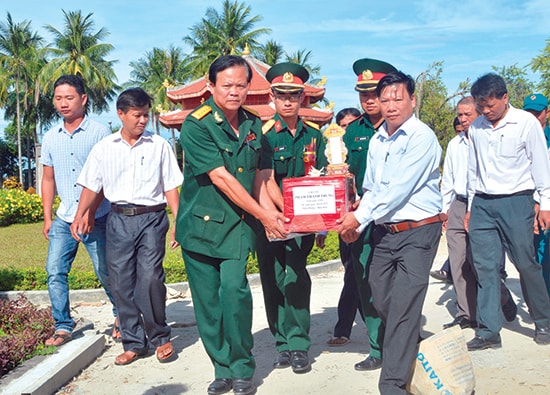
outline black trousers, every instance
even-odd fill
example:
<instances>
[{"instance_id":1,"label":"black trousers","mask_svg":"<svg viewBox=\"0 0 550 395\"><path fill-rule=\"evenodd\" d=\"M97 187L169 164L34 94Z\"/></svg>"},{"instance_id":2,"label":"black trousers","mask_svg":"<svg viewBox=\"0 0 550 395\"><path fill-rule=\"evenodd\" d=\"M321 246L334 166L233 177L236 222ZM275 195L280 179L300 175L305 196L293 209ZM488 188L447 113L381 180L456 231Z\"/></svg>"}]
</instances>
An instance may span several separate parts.
<instances>
[{"instance_id":1,"label":"black trousers","mask_svg":"<svg viewBox=\"0 0 550 395\"><path fill-rule=\"evenodd\" d=\"M382 395L392 394L406 394L406 385L410 378L412 365L417 353L417 346L420 335L421 314L429 280L429 272L436 254L441 234L441 223L434 223L396 234L389 233L381 226L376 226L372 234L373 256L371 264L369 282L372 290L374 306L379 313L385 325L385 335L383 345L383 360L379 383L379 390Z\"/></svg>"},{"instance_id":2,"label":"black trousers","mask_svg":"<svg viewBox=\"0 0 550 395\"><path fill-rule=\"evenodd\" d=\"M124 350L141 353L147 351L149 342L158 347L166 343L170 340L171 331L166 322L165 310L166 288L164 283L165 277L162 264L165 253L165 243L169 222L165 210L132 216L111 212L107 220L106 239L106 257L111 285L111 290L115 299Z\"/></svg>"}]
</instances>

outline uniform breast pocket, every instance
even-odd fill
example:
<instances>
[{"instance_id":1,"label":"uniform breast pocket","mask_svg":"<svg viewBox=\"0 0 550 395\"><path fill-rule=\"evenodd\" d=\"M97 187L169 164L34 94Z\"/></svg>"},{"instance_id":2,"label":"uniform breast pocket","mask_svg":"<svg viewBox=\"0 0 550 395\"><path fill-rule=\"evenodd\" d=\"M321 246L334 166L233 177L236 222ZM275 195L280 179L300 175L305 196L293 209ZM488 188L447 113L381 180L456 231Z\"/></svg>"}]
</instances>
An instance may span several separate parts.
<instances>
[{"instance_id":1,"label":"uniform breast pocket","mask_svg":"<svg viewBox=\"0 0 550 395\"><path fill-rule=\"evenodd\" d=\"M247 143L243 148L243 155L245 159L245 168L248 170L256 170L259 165L259 161L260 143L255 140Z\"/></svg>"},{"instance_id":2,"label":"uniform breast pocket","mask_svg":"<svg viewBox=\"0 0 550 395\"><path fill-rule=\"evenodd\" d=\"M362 138L359 138L353 141L350 145L351 151L356 152L362 152L367 150L368 149L369 141L370 139L366 137Z\"/></svg>"},{"instance_id":3,"label":"uniform breast pocket","mask_svg":"<svg viewBox=\"0 0 550 395\"><path fill-rule=\"evenodd\" d=\"M286 151L274 152L274 168L275 174L284 176L288 173L292 156L290 152Z\"/></svg>"},{"instance_id":4,"label":"uniform breast pocket","mask_svg":"<svg viewBox=\"0 0 550 395\"><path fill-rule=\"evenodd\" d=\"M511 158L516 157L518 152L521 145L521 141L519 138L512 136L506 137L502 136L500 139L498 149L498 155L502 157Z\"/></svg>"},{"instance_id":5,"label":"uniform breast pocket","mask_svg":"<svg viewBox=\"0 0 550 395\"><path fill-rule=\"evenodd\" d=\"M236 171L234 164L234 161L233 157L234 153L229 145L225 145L224 147L223 145L218 147L220 151L220 155L223 159L225 168L232 174Z\"/></svg>"}]
</instances>

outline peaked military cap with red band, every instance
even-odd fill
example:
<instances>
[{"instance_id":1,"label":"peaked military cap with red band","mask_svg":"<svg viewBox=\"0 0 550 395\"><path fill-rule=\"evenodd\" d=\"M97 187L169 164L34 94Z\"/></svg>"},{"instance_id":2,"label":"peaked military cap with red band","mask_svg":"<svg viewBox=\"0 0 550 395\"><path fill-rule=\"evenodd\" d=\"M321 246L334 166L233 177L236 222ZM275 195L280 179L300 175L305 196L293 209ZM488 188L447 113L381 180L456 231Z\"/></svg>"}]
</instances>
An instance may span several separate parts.
<instances>
[{"instance_id":1,"label":"peaked military cap with red band","mask_svg":"<svg viewBox=\"0 0 550 395\"><path fill-rule=\"evenodd\" d=\"M271 84L273 90L280 93L297 93L303 91L305 82L309 79L309 72L301 65L289 62L283 62L272 66L266 73L266 78Z\"/></svg>"},{"instance_id":2,"label":"peaked military cap with red band","mask_svg":"<svg viewBox=\"0 0 550 395\"><path fill-rule=\"evenodd\" d=\"M398 71L395 67L386 62L374 59L364 58L356 61L353 65L353 69L358 78L355 88L356 91L370 91L375 89L379 81L388 73Z\"/></svg>"}]
</instances>

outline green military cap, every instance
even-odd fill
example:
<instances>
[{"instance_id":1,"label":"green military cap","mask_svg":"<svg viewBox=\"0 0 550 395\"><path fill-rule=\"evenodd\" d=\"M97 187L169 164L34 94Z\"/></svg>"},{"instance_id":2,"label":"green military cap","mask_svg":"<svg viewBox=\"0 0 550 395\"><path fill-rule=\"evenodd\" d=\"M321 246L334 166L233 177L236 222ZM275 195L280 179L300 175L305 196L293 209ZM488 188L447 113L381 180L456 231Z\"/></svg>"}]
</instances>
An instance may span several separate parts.
<instances>
[{"instance_id":1,"label":"green military cap","mask_svg":"<svg viewBox=\"0 0 550 395\"><path fill-rule=\"evenodd\" d=\"M374 90L381 79L388 73L397 71L397 69L389 63L375 59L363 58L354 62L353 69L358 78L355 88L357 92Z\"/></svg>"},{"instance_id":2,"label":"green military cap","mask_svg":"<svg viewBox=\"0 0 550 395\"><path fill-rule=\"evenodd\" d=\"M266 78L271 84L273 90L280 93L295 93L303 91L305 82L309 79L309 72L301 65L289 62L283 62L272 66L266 73Z\"/></svg>"}]
</instances>

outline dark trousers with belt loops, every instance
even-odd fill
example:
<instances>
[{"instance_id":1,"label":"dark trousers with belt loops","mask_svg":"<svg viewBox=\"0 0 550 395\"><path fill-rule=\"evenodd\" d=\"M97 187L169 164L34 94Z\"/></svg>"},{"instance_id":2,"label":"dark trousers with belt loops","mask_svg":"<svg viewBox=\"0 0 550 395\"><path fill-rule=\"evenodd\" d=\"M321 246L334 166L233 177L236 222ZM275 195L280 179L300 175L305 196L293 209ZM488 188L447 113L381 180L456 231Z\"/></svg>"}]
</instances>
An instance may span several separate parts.
<instances>
[{"instance_id":1,"label":"dark trousers with belt loops","mask_svg":"<svg viewBox=\"0 0 550 395\"><path fill-rule=\"evenodd\" d=\"M469 234L474 266L478 275L477 313L478 325L475 335L492 340L497 338L503 323L500 308L501 295L500 286L499 263L502 253L503 245L508 256L519 272L521 289L530 314L537 327L546 328L550 322L550 302L542 275L541 267L537 262L533 243L534 223L534 205L531 191L507 196L498 196L478 195L474 196L471 209L469 228Z\"/></svg>"},{"instance_id":2,"label":"dark trousers with belt loops","mask_svg":"<svg viewBox=\"0 0 550 395\"><path fill-rule=\"evenodd\" d=\"M382 395L406 394L406 385L410 378L412 366L416 356L420 331L421 315L429 281L429 272L436 254L441 235L441 221L398 233L389 233L383 226L376 226L372 235L372 244L374 248L370 271L369 283L372 290L374 306L378 311L385 325L385 335L383 345L383 360L379 383L379 390Z\"/></svg>"},{"instance_id":3,"label":"dark trousers with belt loops","mask_svg":"<svg viewBox=\"0 0 550 395\"><path fill-rule=\"evenodd\" d=\"M106 256L112 291L117 309L124 350L142 353L146 351L150 342L155 347L159 347L170 340L171 331L166 322L165 309L166 288L164 282L165 276L162 264L165 253L165 243L169 222L166 210L130 216L112 211L107 220L106 239Z\"/></svg>"}]
</instances>

